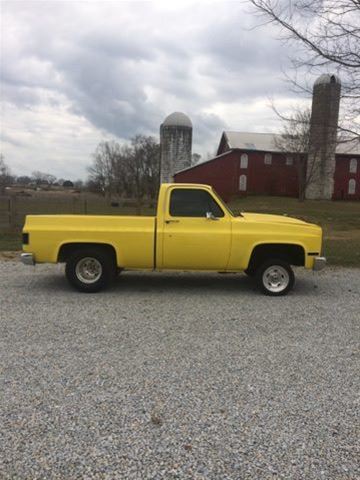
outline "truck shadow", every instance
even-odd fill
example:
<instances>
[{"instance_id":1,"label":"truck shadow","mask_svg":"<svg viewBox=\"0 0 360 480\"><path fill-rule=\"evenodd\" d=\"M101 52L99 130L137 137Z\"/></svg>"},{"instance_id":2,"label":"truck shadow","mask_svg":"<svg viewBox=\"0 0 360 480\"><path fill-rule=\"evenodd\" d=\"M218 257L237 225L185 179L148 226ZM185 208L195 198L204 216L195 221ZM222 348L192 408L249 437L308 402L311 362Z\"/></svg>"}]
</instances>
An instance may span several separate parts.
<instances>
[{"instance_id":1,"label":"truck shadow","mask_svg":"<svg viewBox=\"0 0 360 480\"><path fill-rule=\"evenodd\" d=\"M222 274L177 272L169 273L155 272L157 273L142 272L138 271L136 272L123 272L114 282L110 287L98 294L89 294L96 295L142 293L153 294L170 293L174 294L179 293L186 293L187 295L212 294L232 294L241 292L253 294L258 294L254 281L243 274ZM77 291L69 285L63 274L48 275L39 276L31 282L27 282L27 290L31 289L35 293L36 289L50 293L60 292L63 293L69 292L79 295Z\"/></svg>"},{"instance_id":2,"label":"truck shadow","mask_svg":"<svg viewBox=\"0 0 360 480\"><path fill-rule=\"evenodd\" d=\"M194 295L207 293L212 294L218 293L231 295L235 294L244 293L257 296L262 296L256 285L255 280L242 273L234 274L192 273L185 272L183 273L155 273L125 272L120 275L109 291L116 292L128 292L163 293L167 292L176 293L186 292L187 294ZM317 287L311 279L303 278L297 278L294 291L289 295L307 295L316 292Z\"/></svg>"},{"instance_id":3,"label":"truck shadow","mask_svg":"<svg viewBox=\"0 0 360 480\"><path fill-rule=\"evenodd\" d=\"M156 295L165 293L178 294L186 293L188 296L208 294L213 295L219 294L224 295L244 294L262 297L256 286L255 281L244 274L228 274L198 273L186 272L182 273L174 272L160 272L152 273L151 272L124 272L117 278L111 287L101 292L100 295L127 294L132 294L143 293ZM57 292L62 293L68 292L78 295L80 294L70 286L66 280L63 274L59 275L46 275L37 277L36 281L27 283L27 290L31 289L35 293L37 289L43 292L53 293ZM316 293L317 287L310 278L298 278L296 284L295 288L291 295L307 295Z\"/></svg>"},{"instance_id":4,"label":"truck shadow","mask_svg":"<svg viewBox=\"0 0 360 480\"><path fill-rule=\"evenodd\" d=\"M255 284L250 278L245 275L239 274L226 274L180 273L165 273L143 274L139 272L127 272L120 275L112 287L111 291L133 292L135 291L157 293L170 292L174 293L179 292L186 292L187 294L210 293L232 293L242 291L249 293L257 293Z\"/></svg>"}]
</instances>

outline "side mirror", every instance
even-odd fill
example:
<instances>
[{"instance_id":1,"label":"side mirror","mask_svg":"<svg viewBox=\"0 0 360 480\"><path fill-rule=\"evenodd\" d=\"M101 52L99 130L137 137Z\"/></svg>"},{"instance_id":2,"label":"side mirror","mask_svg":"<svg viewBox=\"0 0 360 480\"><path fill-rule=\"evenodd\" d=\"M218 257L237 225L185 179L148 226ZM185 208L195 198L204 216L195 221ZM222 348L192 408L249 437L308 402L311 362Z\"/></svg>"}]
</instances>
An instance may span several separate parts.
<instances>
[{"instance_id":1,"label":"side mirror","mask_svg":"<svg viewBox=\"0 0 360 480\"><path fill-rule=\"evenodd\" d=\"M206 219L211 220L218 220L218 218L214 216L212 212L206 212Z\"/></svg>"}]
</instances>

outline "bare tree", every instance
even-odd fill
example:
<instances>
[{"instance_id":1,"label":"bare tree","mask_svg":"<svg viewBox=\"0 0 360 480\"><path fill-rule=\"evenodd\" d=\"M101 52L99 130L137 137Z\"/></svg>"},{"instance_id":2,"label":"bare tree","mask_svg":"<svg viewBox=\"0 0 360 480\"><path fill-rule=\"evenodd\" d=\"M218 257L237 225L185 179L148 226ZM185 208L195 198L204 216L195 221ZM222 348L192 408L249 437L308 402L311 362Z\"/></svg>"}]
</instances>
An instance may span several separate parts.
<instances>
[{"instance_id":1,"label":"bare tree","mask_svg":"<svg viewBox=\"0 0 360 480\"><path fill-rule=\"evenodd\" d=\"M56 176L55 176L51 174L39 171L35 171L31 173L35 184L39 185L43 184L51 186L56 182Z\"/></svg>"},{"instance_id":2,"label":"bare tree","mask_svg":"<svg viewBox=\"0 0 360 480\"><path fill-rule=\"evenodd\" d=\"M192 166L195 165L199 164L201 160L201 155L197 153L193 153L192 156L191 160L191 164Z\"/></svg>"},{"instance_id":3,"label":"bare tree","mask_svg":"<svg viewBox=\"0 0 360 480\"><path fill-rule=\"evenodd\" d=\"M160 147L153 137L147 137L142 135L138 135L132 138L131 143L133 155L129 166L129 170L134 186L134 196L139 199L143 198L145 196L152 198L156 197L160 182Z\"/></svg>"},{"instance_id":4,"label":"bare tree","mask_svg":"<svg viewBox=\"0 0 360 480\"><path fill-rule=\"evenodd\" d=\"M55 175L50 174L46 173L43 174L43 179L44 183L47 183L50 187L55 184L57 179Z\"/></svg>"},{"instance_id":5,"label":"bare tree","mask_svg":"<svg viewBox=\"0 0 360 480\"><path fill-rule=\"evenodd\" d=\"M0 154L0 194L4 194L5 190L5 188L11 184L12 179L10 169L5 162L3 154Z\"/></svg>"},{"instance_id":6,"label":"bare tree","mask_svg":"<svg viewBox=\"0 0 360 480\"><path fill-rule=\"evenodd\" d=\"M283 151L292 162L296 165L298 173L298 184L299 200L304 202L306 188L310 185L313 180L313 174L315 159L315 155L309 156L310 136L310 128L311 110L307 109L303 110L299 109L295 109L293 114L288 117L281 116L283 123L283 128L280 136L275 138L275 143L276 147Z\"/></svg>"},{"instance_id":7,"label":"bare tree","mask_svg":"<svg viewBox=\"0 0 360 480\"><path fill-rule=\"evenodd\" d=\"M31 184L32 180L32 178L26 175L21 175L23 176L18 176L16 179L16 183L20 185L27 186Z\"/></svg>"},{"instance_id":8,"label":"bare tree","mask_svg":"<svg viewBox=\"0 0 360 480\"><path fill-rule=\"evenodd\" d=\"M213 152L209 152L209 150L206 154L206 160L204 161L210 160L217 156L217 152L216 150Z\"/></svg>"},{"instance_id":9,"label":"bare tree","mask_svg":"<svg viewBox=\"0 0 360 480\"><path fill-rule=\"evenodd\" d=\"M76 189L81 191L84 187L84 181L82 179L78 179L73 182Z\"/></svg>"},{"instance_id":10,"label":"bare tree","mask_svg":"<svg viewBox=\"0 0 360 480\"><path fill-rule=\"evenodd\" d=\"M115 193L115 189L114 172L117 159L119 152L119 145L115 142L109 142L103 141L98 146L93 156L93 162L89 169L89 179L94 185L98 185L98 188L101 193L111 199L112 194Z\"/></svg>"},{"instance_id":11,"label":"bare tree","mask_svg":"<svg viewBox=\"0 0 360 480\"><path fill-rule=\"evenodd\" d=\"M43 173L39 171L33 171L32 173L32 177L34 182L36 185L40 185L42 183L43 179Z\"/></svg>"},{"instance_id":12,"label":"bare tree","mask_svg":"<svg viewBox=\"0 0 360 480\"><path fill-rule=\"evenodd\" d=\"M296 57L292 59L296 74L291 80L294 85L302 90L310 91L299 78L303 78L302 73L319 73L325 70L334 70L340 75L342 82L342 104L343 110L340 125L340 130L353 138L359 138L360 134L359 120L360 106L360 0L248 0L256 9L266 23L272 23L280 27L282 40L297 45Z\"/></svg>"},{"instance_id":13,"label":"bare tree","mask_svg":"<svg viewBox=\"0 0 360 480\"><path fill-rule=\"evenodd\" d=\"M101 142L97 148L93 157L93 162L89 169L89 186L92 190L97 189L109 198L113 195L133 197L139 200L139 206L143 197L153 198L156 196L159 185L159 175L160 149L159 145L153 137L149 137L138 135L131 139L131 144L120 145L116 142Z\"/></svg>"}]
</instances>

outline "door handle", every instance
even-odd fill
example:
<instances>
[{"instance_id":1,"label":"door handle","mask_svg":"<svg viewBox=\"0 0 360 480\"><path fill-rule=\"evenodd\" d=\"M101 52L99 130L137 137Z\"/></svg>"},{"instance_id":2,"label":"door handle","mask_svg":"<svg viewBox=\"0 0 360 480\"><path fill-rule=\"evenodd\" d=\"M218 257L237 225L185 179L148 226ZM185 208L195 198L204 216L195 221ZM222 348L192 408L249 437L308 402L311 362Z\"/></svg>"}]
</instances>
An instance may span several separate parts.
<instances>
[{"instance_id":1,"label":"door handle","mask_svg":"<svg viewBox=\"0 0 360 480\"><path fill-rule=\"evenodd\" d=\"M179 220L165 220L166 225L167 224L172 223L179 223Z\"/></svg>"}]
</instances>

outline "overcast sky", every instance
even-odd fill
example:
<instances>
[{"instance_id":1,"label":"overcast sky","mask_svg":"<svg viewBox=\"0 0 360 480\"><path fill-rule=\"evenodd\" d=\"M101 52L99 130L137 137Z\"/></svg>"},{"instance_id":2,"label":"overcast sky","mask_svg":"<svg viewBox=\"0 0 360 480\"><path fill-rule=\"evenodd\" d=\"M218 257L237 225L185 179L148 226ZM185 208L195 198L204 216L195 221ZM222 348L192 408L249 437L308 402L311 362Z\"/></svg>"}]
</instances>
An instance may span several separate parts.
<instances>
[{"instance_id":1,"label":"overcast sky","mask_svg":"<svg viewBox=\"0 0 360 480\"><path fill-rule=\"evenodd\" d=\"M28 174L37 169L65 178L85 178L92 153L101 140L114 138L122 142L137 134L158 135L160 123L172 111L184 111L193 121L194 139L193 151L204 155L215 152L223 129L264 132L277 131L281 126L269 106L272 97L278 107L285 109L298 100L284 81L283 71L288 70L287 50L276 38L276 33L271 27L251 28L260 21L254 17L249 6L242 2L205 2L169 1L165 2L53 1L1 2L1 75L2 105L1 148L6 162L15 174Z\"/></svg>"}]
</instances>

